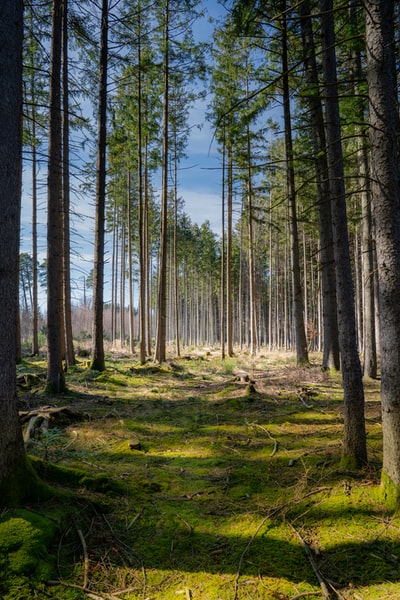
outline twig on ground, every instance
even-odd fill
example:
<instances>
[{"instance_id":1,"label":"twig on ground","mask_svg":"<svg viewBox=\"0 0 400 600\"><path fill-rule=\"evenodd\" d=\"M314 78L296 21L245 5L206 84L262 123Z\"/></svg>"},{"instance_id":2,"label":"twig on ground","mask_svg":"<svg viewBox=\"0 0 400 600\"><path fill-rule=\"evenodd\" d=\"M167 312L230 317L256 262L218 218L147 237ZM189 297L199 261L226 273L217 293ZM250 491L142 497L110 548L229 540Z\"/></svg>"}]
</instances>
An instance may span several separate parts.
<instances>
[{"instance_id":1,"label":"twig on ground","mask_svg":"<svg viewBox=\"0 0 400 600\"><path fill-rule=\"evenodd\" d=\"M249 423L248 426L255 427L259 428L260 429L267 434L267 435L274 443L274 447L269 457L273 457L277 451L279 446L279 443L276 438L275 439L269 431L269 430L262 426L257 423L252 422L254 423Z\"/></svg>"},{"instance_id":2,"label":"twig on ground","mask_svg":"<svg viewBox=\"0 0 400 600\"><path fill-rule=\"evenodd\" d=\"M330 489L326 487L323 487L312 490L294 502L287 502L283 504L278 506L274 509L269 512L263 519L257 527L255 532L245 547L240 557L237 571L235 581L235 591L234 595L233 600L237 600L238 596L238 587L241 571L241 569L245 555L251 546L259 532L266 522L285 509L286 509L292 505L300 503L304 499L321 492Z\"/></svg>"},{"instance_id":3,"label":"twig on ground","mask_svg":"<svg viewBox=\"0 0 400 600\"><path fill-rule=\"evenodd\" d=\"M88 555L87 546L84 536L81 529L77 529L77 532L81 542L82 546L84 561L84 570L83 585L83 589L86 590L88 586L89 563L89 559Z\"/></svg>"},{"instance_id":4,"label":"twig on ground","mask_svg":"<svg viewBox=\"0 0 400 600\"><path fill-rule=\"evenodd\" d=\"M175 513L176 517L181 520L188 529L190 533L193 533L193 528L182 516L177 513Z\"/></svg>"},{"instance_id":5,"label":"twig on ground","mask_svg":"<svg viewBox=\"0 0 400 600\"><path fill-rule=\"evenodd\" d=\"M328 586L319 569L316 563L311 549L309 546L292 524L289 524L292 530L295 534L299 541L305 553L316 576L320 585L322 596L325 600L329 600L331 597Z\"/></svg>"},{"instance_id":6,"label":"twig on ground","mask_svg":"<svg viewBox=\"0 0 400 600\"><path fill-rule=\"evenodd\" d=\"M240 557L236 575L235 582L235 588L233 600L237 600L238 596L239 582L241 571L241 569L245 555L251 546L259 532L267 521L269 520L283 508L283 506L280 506L275 509L269 512L267 516L263 519L257 527L253 535L248 542L243 551Z\"/></svg>"},{"instance_id":7,"label":"twig on ground","mask_svg":"<svg viewBox=\"0 0 400 600\"><path fill-rule=\"evenodd\" d=\"M65 446L63 446L62 450L64 451L66 450L73 445L78 438L78 432L74 430L72 432L73 436L74 435L73 439L68 442Z\"/></svg>"},{"instance_id":8,"label":"twig on ground","mask_svg":"<svg viewBox=\"0 0 400 600\"><path fill-rule=\"evenodd\" d=\"M94 592L90 591L86 589L81 586L62 581L63 580L51 580L47 582L47 585L56 586L60 585L61 586L73 589L79 590L86 594L91 600L115 600L112 595L106 594L100 595Z\"/></svg>"},{"instance_id":9,"label":"twig on ground","mask_svg":"<svg viewBox=\"0 0 400 600\"><path fill-rule=\"evenodd\" d=\"M308 404L304 398L301 392L297 392L297 395L300 400L305 407L311 409L309 408L313 408L313 406L312 404Z\"/></svg>"},{"instance_id":10,"label":"twig on ground","mask_svg":"<svg viewBox=\"0 0 400 600\"><path fill-rule=\"evenodd\" d=\"M298 599L304 598L310 596L316 596L317 594L317 592L306 592L298 594L297 595L291 598L291 600L300 600Z\"/></svg>"}]
</instances>

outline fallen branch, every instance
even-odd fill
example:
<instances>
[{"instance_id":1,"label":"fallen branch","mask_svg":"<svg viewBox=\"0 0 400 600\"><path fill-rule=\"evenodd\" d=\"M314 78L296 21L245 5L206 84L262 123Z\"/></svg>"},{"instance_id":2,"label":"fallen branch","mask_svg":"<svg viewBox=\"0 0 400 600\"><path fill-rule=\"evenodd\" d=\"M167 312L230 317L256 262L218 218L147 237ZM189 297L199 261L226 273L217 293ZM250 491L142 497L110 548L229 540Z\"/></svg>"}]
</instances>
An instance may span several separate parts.
<instances>
[{"instance_id":1,"label":"fallen branch","mask_svg":"<svg viewBox=\"0 0 400 600\"><path fill-rule=\"evenodd\" d=\"M312 404L308 404L304 398L301 392L297 392L297 395L300 400L305 407L310 409L314 407L313 406Z\"/></svg>"},{"instance_id":2,"label":"fallen branch","mask_svg":"<svg viewBox=\"0 0 400 600\"><path fill-rule=\"evenodd\" d=\"M77 532L81 542L82 546L83 553L84 559L84 570L83 589L86 590L88 586L89 564L89 560L86 542L83 534L81 530L82 529L77 529Z\"/></svg>"},{"instance_id":3,"label":"fallen branch","mask_svg":"<svg viewBox=\"0 0 400 600\"><path fill-rule=\"evenodd\" d=\"M279 443L266 428L256 423L250 423L249 426L253 427L257 427L266 433L269 438L270 439L274 442L274 446L272 451L269 457L273 457L276 453L278 449L279 445Z\"/></svg>"},{"instance_id":4,"label":"fallen branch","mask_svg":"<svg viewBox=\"0 0 400 600\"><path fill-rule=\"evenodd\" d=\"M109 594L101 595L86 589L81 586L74 584L69 583L62 580L51 580L47 582L47 585L56 586L60 585L61 586L73 589L79 590L86 594L89 599L93 600L115 600L114 596Z\"/></svg>"},{"instance_id":5,"label":"fallen branch","mask_svg":"<svg viewBox=\"0 0 400 600\"><path fill-rule=\"evenodd\" d=\"M330 489L326 487L321 488L317 488L316 490L312 490L302 497L295 502L287 502L277 507L269 512L266 517L265 516L257 527L253 535L245 547L240 557L235 580L235 588L233 600L237 600L238 598L239 581L243 562L245 556L255 539L259 532L267 521L285 509L289 507L294 504L298 504L306 498L319 493L328 489ZM326 599L330 598L330 596L325 596ZM293 530L295 528L292 526Z\"/></svg>"},{"instance_id":6,"label":"fallen branch","mask_svg":"<svg viewBox=\"0 0 400 600\"><path fill-rule=\"evenodd\" d=\"M329 600L331 597L327 584L320 571L316 563L311 549L309 546L292 524L289 524L292 530L295 534L299 541L305 553L316 576L320 585L322 596L324 600Z\"/></svg>"}]
</instances>

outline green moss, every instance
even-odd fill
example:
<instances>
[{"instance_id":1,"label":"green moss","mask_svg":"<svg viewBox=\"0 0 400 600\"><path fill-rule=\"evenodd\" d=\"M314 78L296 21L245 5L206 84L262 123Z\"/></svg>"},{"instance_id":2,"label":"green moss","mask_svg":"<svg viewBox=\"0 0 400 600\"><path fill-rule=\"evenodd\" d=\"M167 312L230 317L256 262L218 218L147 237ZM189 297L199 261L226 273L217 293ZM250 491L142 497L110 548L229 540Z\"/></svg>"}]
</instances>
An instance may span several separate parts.
<instances>
[{"instance_id":1,"label":"green moss","mask_svg":"<svg viewBox=\"0 0 400 600\"><path fill-rule=\"evenodd\" d=\"M342 456L340 463L340 467L345 470L350 471L356 471L360 469L363 465L362 464L356 457L350 456Z\"/></svg>"},{"instance_id":2,"label":"green moss","mask_svg":"<svg viewBox=\"0 0 400 600\"><path fill-rule=\"evenodd\" d=\"M94 476L88 475L84 470L60 466L37 458L32 458L36 471L42 478L65 486L82 487L92 491L110 494L115 493L117 494L122 493L126 490L121 483L112 479L111 475L98 475Z\"/></svg>"},{"instance_id":3,"label":"green moss","mask_svg":"<svg viewBox=\"0 0 400 600\"><path fill-rule=\"evenodd\" d=\"M1 597L10 600L25 599L33 597L39 597L36 592L42 587L47 580L54 576L54 557L50 555L48 549L51 545L57 530L57 524L44 516L25 510L17 510L7 513L0 521L0 568L1 572L0 593Z\"/></svg>"},{"instance_id":4,"label":"green moss","mask_svg":"<svg viewBox=\"0 0 400 600\"><path fill-rule=\"evenodd\" d=\"M382 471L381 478L381 489L380 487L382 501L385 505L390 511L396 511L399 509L400 501L400 486L397 486L393 481L388 475L388 474Z\"/></svg>"},{"instance_id":5,"label":"green moss","mask_svg":"<svg viewBox=\"0 0 400 600\"><path fill-rule=\"evenodd\" d=\"M39 478L33 467L30 459L24 453L14 466L13 471L9 477L0 484L0 491L1 505L6 506L15 506L23 504L21 503L31 501L36 502L50 498L54 495L54 491L45 483Z\"/></svg>"}]
</instances>

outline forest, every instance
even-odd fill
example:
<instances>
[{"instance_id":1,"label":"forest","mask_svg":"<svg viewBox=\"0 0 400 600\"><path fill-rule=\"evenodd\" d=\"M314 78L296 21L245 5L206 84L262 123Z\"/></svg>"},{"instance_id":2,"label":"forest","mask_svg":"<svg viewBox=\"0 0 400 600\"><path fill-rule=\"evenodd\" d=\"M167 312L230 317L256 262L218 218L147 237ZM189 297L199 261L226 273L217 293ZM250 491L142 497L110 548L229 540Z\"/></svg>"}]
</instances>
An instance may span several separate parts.
<instances>
[{"instance_id":1,"label":"forest","mask_svg":"<svg viewBox=\"0 0 400 600\"><path fill-rule=\"evenodd\" d=\"M2 0L0 11L0 381L0 564L5 574L0 593L5 600L37 598L150 599L183 597L207 600L331 598L363 600L400 597L397 508L400 498L400 346L399 5L393 0L264 0ZM197 201L201 222L192 217L194 197Z\"/></svg>"}]
</instances>

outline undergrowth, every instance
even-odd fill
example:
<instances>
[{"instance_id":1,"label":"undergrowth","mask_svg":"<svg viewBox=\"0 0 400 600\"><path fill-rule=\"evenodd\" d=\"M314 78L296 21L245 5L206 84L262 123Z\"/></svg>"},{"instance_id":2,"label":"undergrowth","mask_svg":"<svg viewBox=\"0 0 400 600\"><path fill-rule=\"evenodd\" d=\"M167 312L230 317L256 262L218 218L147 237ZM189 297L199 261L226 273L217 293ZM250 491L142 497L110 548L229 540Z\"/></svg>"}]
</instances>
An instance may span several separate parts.
<instances>
[{"instance_id":1,"label":"undergrowth","mask_svg":"<svg viewBox=\"0 0 400 600\"><path fill-rule=\"evenodd\" d=\"M225 362L209 354L178 358L160 367L150 364L143 366L126 357L108 357L105 373L88 372L86 362L78 363L67 375L68 393L60 397L41 397L34 374L43 372L43 363L30 359L20 366L21 374L27 373L20 397L21 410L34 411L42 405L67 406L81 417L68 424L50 423L50 430L28 440L27 450L40 477L52 486L55 494L44 504L3 511L0 520L0 597L4 600L43 598L72 599L170 600L175 599L223 600L319 598L324 597L360 600L400 598L400 518L387 512L378 499L381 441L378 383L366 381L366 408L370 464L360 472L347 472L340 468L342 427L342 392L339 375L323 373L317 363L309 368L296 368L292 355L269 355L256 359L240 355Z\"/></svg>"}]
</instances>

